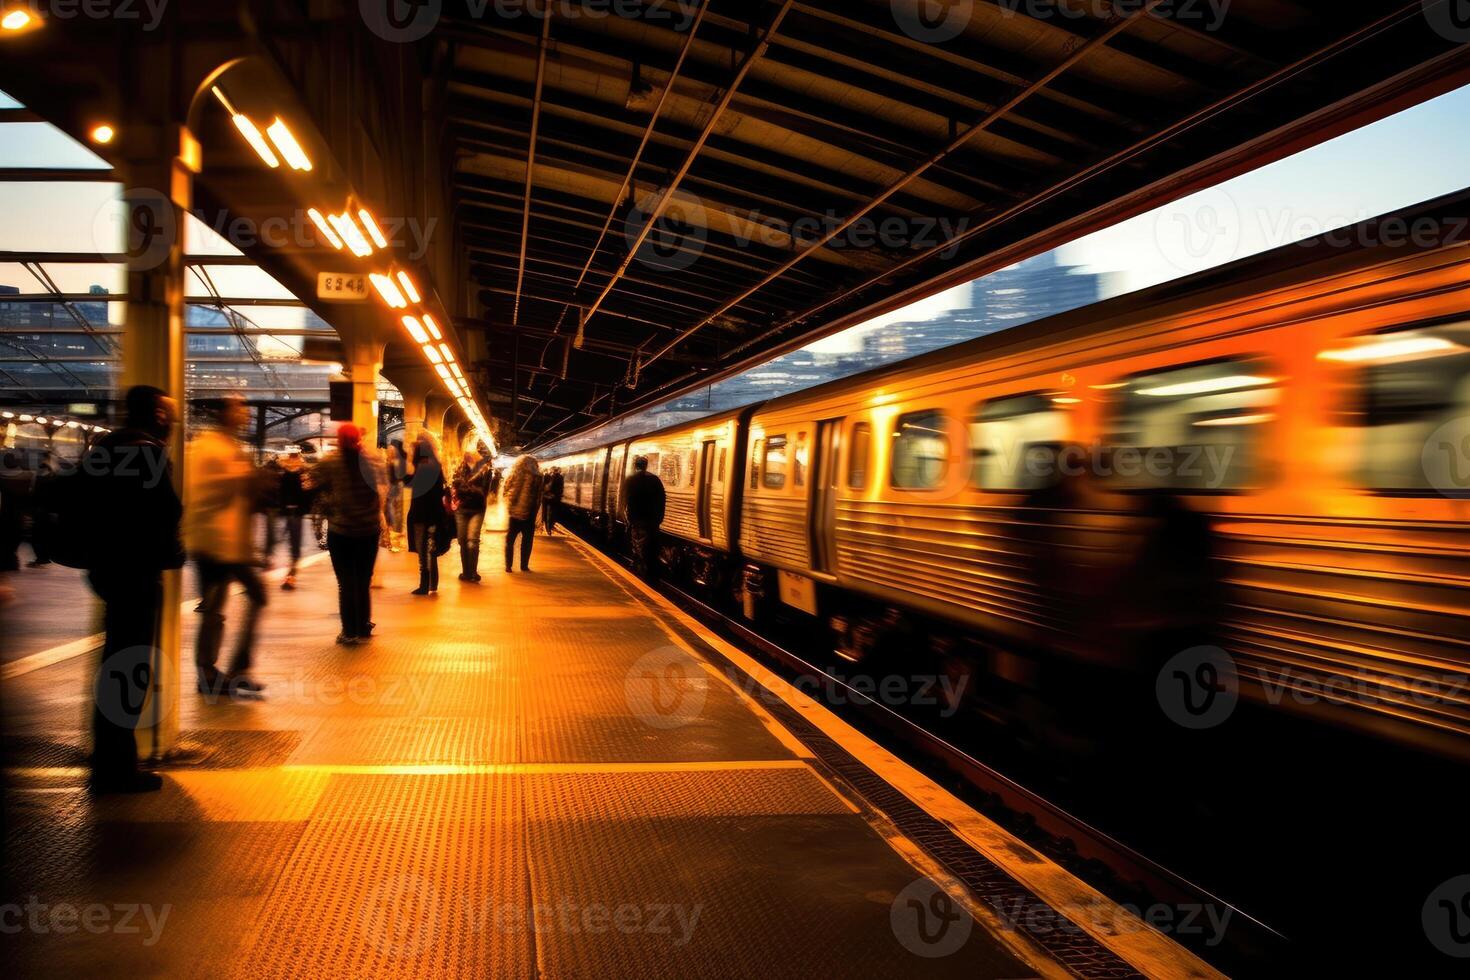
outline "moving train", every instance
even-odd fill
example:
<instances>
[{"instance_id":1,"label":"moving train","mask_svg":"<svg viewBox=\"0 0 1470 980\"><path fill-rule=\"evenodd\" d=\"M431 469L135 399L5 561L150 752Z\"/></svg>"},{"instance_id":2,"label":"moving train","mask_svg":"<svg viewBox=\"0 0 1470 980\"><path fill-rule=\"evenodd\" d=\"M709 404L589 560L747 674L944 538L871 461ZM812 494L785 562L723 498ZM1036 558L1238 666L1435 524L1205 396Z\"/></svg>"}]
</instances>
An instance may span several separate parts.
<instances>
[{"instance_id":1,"label":"moving train","mask_svg":"<svg viewBox=\"0 0 1470 980\"><path fill-rule=\"evenodd\" d=\"M669 500L661 553L666 572L754 620L777 615L822 634L841 660L963 659L995 685L1044 686L1048 659L1116 666L1159 641L1216 643L1228 653L1243 697L1316 714L1330 706L1330 722L1458 753L1470 738L1470 260L1458 196L1352 229L1353 233L1286 247L1220 269L749 407L548 461L566 473L565 508L585 526L618 537L620 484L640 455L663 480ZM1427 219L1450 240L1415 246L1384 233L1392 220L1417 228Z\"/></svg>"},{"instance_id":2,"label":"moving train","mask_svg":"<svg viewBox=\"0 0 1470 980\"><path fill-rule=\"evenodd\" d=\"M780 398L550 460L566 473L564 512L590 536L626 548L618 493L637 456L646 457L667 488L660 568L678 587L838 678L940 678L941 704L892 706L922 728L1285 934L1316 963L1364 955L1346 936L1375 935L1383 948L1426 954L1420 906L1437 885L1470 869L1460 792L1470 770L1470 458L1470 194L1457 195L1173 282Z\"/></svg>"}]
</instances>

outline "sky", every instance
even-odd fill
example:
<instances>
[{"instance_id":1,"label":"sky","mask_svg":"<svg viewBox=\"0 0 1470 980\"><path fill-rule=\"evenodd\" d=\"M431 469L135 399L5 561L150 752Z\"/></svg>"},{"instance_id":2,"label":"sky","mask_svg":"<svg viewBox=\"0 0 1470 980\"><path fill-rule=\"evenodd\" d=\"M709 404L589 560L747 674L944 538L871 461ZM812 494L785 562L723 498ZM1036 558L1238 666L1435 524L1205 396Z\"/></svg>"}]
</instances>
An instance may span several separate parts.
<instances>
[{"instance_id":1,"label":"sky","mask_svg":"<svg viewBox=\"0 0 1470 980\"><path fill-rule=\"evenodd\" d=\"M1107 296L1131 292L1252 255L1470 186L1470 90L1469 85L1200 192L1089 235L1055 250L1059 262L1084 272L1109 274ZM890 322L931 318L967 302L968 283L811 344L810 350L851 351L860 349L863 334Z\"/></svg>"}]
</instances>

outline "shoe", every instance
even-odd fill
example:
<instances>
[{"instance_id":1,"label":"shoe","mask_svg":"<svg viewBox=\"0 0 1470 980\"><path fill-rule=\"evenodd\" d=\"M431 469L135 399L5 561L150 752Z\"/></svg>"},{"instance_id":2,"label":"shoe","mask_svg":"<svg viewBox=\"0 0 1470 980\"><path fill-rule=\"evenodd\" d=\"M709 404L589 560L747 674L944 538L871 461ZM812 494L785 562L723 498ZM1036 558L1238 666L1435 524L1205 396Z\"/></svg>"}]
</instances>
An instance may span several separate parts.
<instances>
[{"instance_id":1,"label":"shoe","mask_svg":"<svg viewBox=\"0 0 1470 980\"><path fill-rule=\"evenodd\" d=\"M469 580L475 583L478 583L483 580L481 575L477 573L473 573L470 577Z\"/></svg>"},{"instance_id":2,"label":"shoe","mask_svg":"<svg viewBox=\"0 0 1470 980\"><path fill-rule=\"evenodd\" d=\"M474 581L473 577L467 573L460 573L458 577L459 581Z\"/></svg>"},{"instance_id":3,"label":"shoe","mask_svg":"<svg viewBox=\"0 0 1470 980\"><path fill-rule=\"evenodd\" d=\"M154 792L161 789L163 782L162 778L156 774L137 771L126 771L118 773L100 773L93 771L87 783L88 791L95 794L124 794Z\"/></svg>"},{"instance_id":4,"label":"shoe","mask_svg":"<svg viewBox=\"0 0 1470 980\"><path fill-rule=\"evenodd\" d=\"M226 675L216 669L211 672L200 672L197 677L196 685L198 693L213 696L217 696L225 691Z\"/></svg>"},{"instance_id":5,"label":"shoe","mask_svg":"<svg viewBox=\"0 0 1470 980\"><path fill-rule=\"evenodd\" d=\"M345 631L338 634L335 641L338 645L349 646L355 645L359 642L359 638L348 635Z\"/></svg>"},{"instance_id":6,"label":"shoe","mask_svg":"<svg viewBox=\"0 0 1470 980\"><path fill-rule=\"evenodd\" d=\"M533 570L527 565L522 565L520 571L525 573L529 573Z\"/></svg>"},{"instance_id":7,"label":"shoe","mask_svg":"<svg viewBox=\"0 0 1470 980\"><path fill-rule=\"evenodd\" d=\"M288 575L282 583L281 588L286 591L292 591L296 588L294 575Z\"/></svg>"},{"instance_id":8,"label":"shoe","mask_svg":"<svg viewBox=\"0 0 1470 980\"><path fill-rule=\"evenodd\" d=\"M47 566L54 563L50 560L34 560L28 563L27 567L36 568Z\"/></svg>"},{"instance_id":9,"label":"shoe","mask_svg":"<svg viewBox=\"0 0 1470 980\"><path fill-rule=\"evenodd\" d=\"M507 565L505 569L507 574L513 574L513 569L511 565Z\"/></svg>"},{"instance_id":10,"label":"shoe","mask_svg":"<svg viewBox=\"0 0 1470 980\"><path fill-rule=\"evenodd\" d=\"M413 590L411 594L417 596L424 596L428 595L430 591L426 588L420 587L420 588Z\"/></svg>"},{"instance_id":11,"label":"shoe","mask_svg":"<svg viewBox=\"0 0 1470 980\"><path fill-rule=\"evenodd\" d=\"M244 673L227 675L230 687L253 693L263 692L267 686Z\"/></svg>"}]
</instances>

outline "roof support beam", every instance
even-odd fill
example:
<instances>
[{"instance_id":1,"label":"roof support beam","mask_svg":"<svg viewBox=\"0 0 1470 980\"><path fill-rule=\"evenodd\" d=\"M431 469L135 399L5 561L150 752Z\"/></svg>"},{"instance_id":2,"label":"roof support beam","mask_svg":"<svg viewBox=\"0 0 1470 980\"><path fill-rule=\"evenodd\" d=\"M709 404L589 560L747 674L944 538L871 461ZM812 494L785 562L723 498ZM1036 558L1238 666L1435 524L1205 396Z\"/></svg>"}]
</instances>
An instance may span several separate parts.
<instances>
[{"instance_id":1,"label":"roof support beam","mask_svg":"<svg viewBox=\"0 0 1470 980\"><path fill-rule=\"evenodd\" d=\"M1146 16L1164 0L1149 0L1142 7L1117 19L1114 23L1072 51L1068 56L957 136L949 143L889 186L842 222L832 227L755 285L744 290L708 316L688 328L642 362L640 370L645 369L702 328L740 304L822 248L937 164L964 146L975 136L988 128L1090 54L1133 25L1138 18Z\"/></svg>"},{"instance_id":2,"label":"roof support beam","mask_svg":"<svg viewBox=\"0 0 1470 980\"><path fill-rule=\"evenodd\" d=\"M674 193L697 158L741 84L748 75L750 70L769 48L771 38L779 29L795 0L785 0L772 22L761 35L761 39L745 58L713 108L701 132L678 171L660 196L657 203L644 221L643 226L617 271L583 318L583 324L595 314L603 302L613 290L645 242L655 223L663 216Z\"/></svg>"},{"instance_id":3,"label":"roof support beam","mask_svg":"<svg viewBox=\"0 0 1470 980\"><path fill-rule=\"evenodd\" d=\"M537 142L544 88L546 56L552 19L551 11L549 7L543 14L543 22L538 48L535 89L526 165L519 265L515 300L513 310L513 322L519 322L520 292L523 283L531 212L531 200Z\"/></svg>"}]
</instances>

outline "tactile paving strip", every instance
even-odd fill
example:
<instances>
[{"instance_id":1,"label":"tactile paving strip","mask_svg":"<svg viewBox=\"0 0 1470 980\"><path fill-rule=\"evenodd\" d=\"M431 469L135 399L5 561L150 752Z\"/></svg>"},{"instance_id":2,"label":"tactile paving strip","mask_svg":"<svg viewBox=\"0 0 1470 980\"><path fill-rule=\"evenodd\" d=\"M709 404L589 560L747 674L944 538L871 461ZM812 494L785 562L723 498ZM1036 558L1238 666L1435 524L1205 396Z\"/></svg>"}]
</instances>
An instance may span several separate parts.
<instances>
[{"instance_id":1,"label":"tactile paving strip","mask_svg":"<svg viewBox=\"0 0 1470 980\"><path fill-rule=\"evenodd\" d=\"M586 773L525 776L528 817L534 822L711 816L806 815L833 815L853 812L813 773L807 768L741 770Z\"/></svg>"},{"instance_id":2,"label":"tactile paving strip","mask_svg":"<svg viewBox=\"0 0 1470 980\"><path fill-rule=\"evenodd\" d=\"M604 820L536 821L531 846L536 938L543 976L620 978L763 977L895 977L921 974L927 977L1025 977L1033 972L997 943L972 940L948 957L922 961L903 945L889 922L893 898L916 879L916 872L877 839L862 817L847 816L671 817Z\"/></svg>"},{"instance_id":3,"label":"tactile paving strip","mask_svg":"<svg viewBox=\"0 0 1470 980\"><path fill-rule=\"evenodd\" d=\"M278 879L247 955L234 964L233 976L270 978L377 977L533 977L534 949L530 935L508 934L497 927L509 910L522 909L530 902L523 822L494 818L521 810L515 779L486 773L435 776L335 776L290 861Z\"/></svg>"},{"instance_id":4,"label":"tactile paving strip","mask_svg":"<svg viewBox=\"0 0 1470 980\"><path fill-rule=\"evenodd\" d=\"M1122 980L1141 976L1135 969L1083 930L1054 928L1058 915L1036 895L873 772L777 696L771 693L682 623L666 616L642 596L628 592L653 615L660 617L688 643L763 705L778 721L814 752L821 765L886 816L905 837L910 839L967 886L973 894L1076 976L1093 980Z\"/></svg>"},{"instance_id":5,"label":"tactile paving strip","mask_svg":"<svg viewBox=\"0 0 1470 980\"><path fill-rule=\"evenodd\" d=\"M307 739L291 759L291 763L306 765L467 765L518 762L520 753L517 726L513 716L505 715L498 718L410 718L325 720Z\"/></svg>"}]
</instances>

